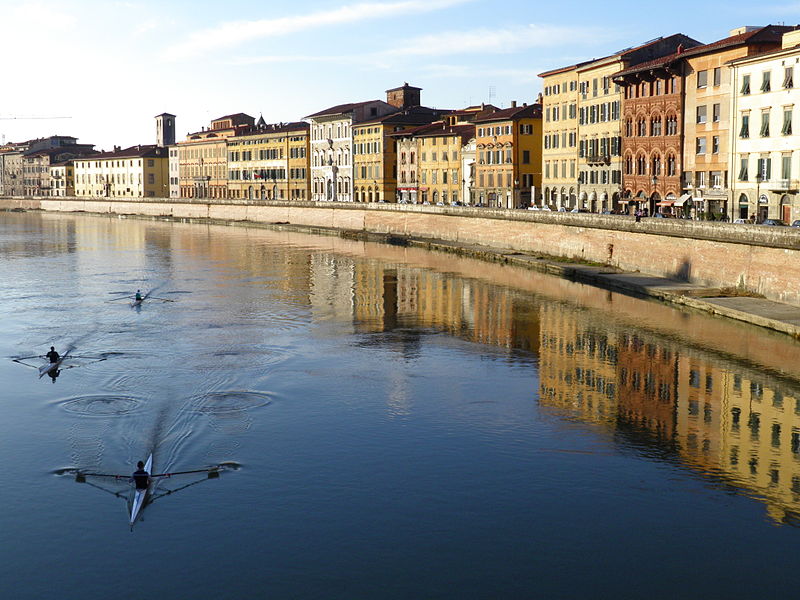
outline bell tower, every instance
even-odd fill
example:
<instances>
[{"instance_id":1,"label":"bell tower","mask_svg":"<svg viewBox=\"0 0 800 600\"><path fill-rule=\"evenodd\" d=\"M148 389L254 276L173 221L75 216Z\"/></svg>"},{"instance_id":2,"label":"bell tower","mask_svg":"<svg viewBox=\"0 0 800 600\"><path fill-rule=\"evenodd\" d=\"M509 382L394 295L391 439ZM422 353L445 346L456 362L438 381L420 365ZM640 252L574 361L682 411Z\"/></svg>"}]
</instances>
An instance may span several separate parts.
<instances>
[{"instance_id":1,"label":"bell tower","mask_svg":"<svg viewBox=\"0 0 800 600\"><path fill-rule=\"evenodd\" d=\"M175 115L167 113L163 113L155 117L157 130L156 141L157 146L161 147L170 146L175 144Z\"/></svg>"}]
</instances>

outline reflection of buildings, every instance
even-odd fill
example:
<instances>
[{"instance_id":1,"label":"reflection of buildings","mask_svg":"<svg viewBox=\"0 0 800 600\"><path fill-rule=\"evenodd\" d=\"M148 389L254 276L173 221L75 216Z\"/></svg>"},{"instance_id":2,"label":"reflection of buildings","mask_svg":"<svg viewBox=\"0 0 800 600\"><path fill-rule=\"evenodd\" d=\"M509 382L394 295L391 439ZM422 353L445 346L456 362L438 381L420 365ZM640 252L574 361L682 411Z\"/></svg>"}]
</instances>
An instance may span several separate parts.
<instances>
[{"instance_id":1,"label":"reflection of buildings","mask_svg":"<svg viewBox=\"0 0 800 600\"><path fill-rule=\"evenodd\" d=\"M633 331L605 322L601 329L593 326L594 313L550 305L541 309L540 396L542 404L566 410L585 420L612 428L616 432L678 456L681 461L706 474L721 478L763 498L767 504L769 515L777 521L794 520L800 512L800 392L786 390L759 372L685 347L641 331Z\"/></svg>"}]
</instances>

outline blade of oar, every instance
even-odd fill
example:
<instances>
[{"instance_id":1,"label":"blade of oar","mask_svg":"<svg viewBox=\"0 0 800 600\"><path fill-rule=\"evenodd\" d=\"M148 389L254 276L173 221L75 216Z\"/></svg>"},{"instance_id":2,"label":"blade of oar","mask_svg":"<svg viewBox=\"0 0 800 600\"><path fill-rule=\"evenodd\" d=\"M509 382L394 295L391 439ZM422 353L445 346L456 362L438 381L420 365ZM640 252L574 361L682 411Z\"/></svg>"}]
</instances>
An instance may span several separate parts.
<instances>
[{"instance_id":1,"label":"blade of oar","mask_svg":"<svg viewBox=\"0 0 800 600\"><path fill-rule=\"evenodd\" d=\"M153 299L157 299L162 301L171 302L175 302L176 300L169 299L160 297L153 296L149 296L149 298Z\"/></svg>"},{"instance_id":2,"label":"blade of oar","mask_svg":"<svg viewBox=\"0 0 800 600\"><path fill-rule=\"evenodd\" d=\"M191 470L171 472L168 473L156 474L151 475L152 478L161 477L171 477L177 475L192 474L204 472L206 473L220 470L220 467L210 467L208 468Z\"/></svg>"}]
</instances>

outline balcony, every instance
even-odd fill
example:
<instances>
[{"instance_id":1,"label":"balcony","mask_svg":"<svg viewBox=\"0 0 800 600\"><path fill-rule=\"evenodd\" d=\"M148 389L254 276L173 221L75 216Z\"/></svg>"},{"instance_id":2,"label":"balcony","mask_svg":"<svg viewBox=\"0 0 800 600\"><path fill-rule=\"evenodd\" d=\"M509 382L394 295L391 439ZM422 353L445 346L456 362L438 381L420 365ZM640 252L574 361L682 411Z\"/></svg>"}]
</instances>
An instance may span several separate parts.
<instances>
[{"instance_id":1,"label":"balcony","mask_svg":"<svg viewBox=\"0 0 800 600\"><path fill-rule=\"evenodd\" d=\"M797 191L800 187L800 183L798 180L786 179L777 179L761 184L764 187L775 192L784 192Z\"/></svg>"},{"instance_id":2,"label":"balcony","mask_svg":"<svg viewBox=\"0 0 800 600\"><path fill-rule=\"evenodd\" d=\"M588 164L602 164L606 165L610 164L610 156L606 154L595 154L593 155L588 155L586 159Z\"/></svg>"}]
</instances>

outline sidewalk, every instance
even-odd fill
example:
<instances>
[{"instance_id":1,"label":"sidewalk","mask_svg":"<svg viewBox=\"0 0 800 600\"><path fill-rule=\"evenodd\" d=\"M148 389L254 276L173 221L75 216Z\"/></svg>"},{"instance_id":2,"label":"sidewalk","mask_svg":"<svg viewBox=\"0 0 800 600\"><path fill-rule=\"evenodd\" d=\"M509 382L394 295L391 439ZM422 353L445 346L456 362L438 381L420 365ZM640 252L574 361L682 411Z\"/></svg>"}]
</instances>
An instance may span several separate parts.
<instances>
[{"instance_id":1,"label":"sidewalk","mask_svg":"<svg viewBox=\"0 0 800 600\"><path fill-rule=\"evenodd\" d=\"M626 293L656 298L702 310L784 333L800 339L800 307L760 298L739 296L724 296L720 289L684 282L647 274L626 272L615 272L609 268L583 265L551 263L535 257L516 254L506 255L509 263L528 267L545 262L547 271L567 278Z\"/></svg>"}]
</instances>

